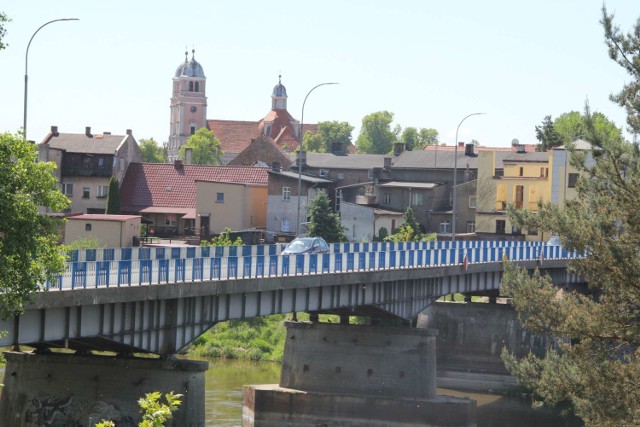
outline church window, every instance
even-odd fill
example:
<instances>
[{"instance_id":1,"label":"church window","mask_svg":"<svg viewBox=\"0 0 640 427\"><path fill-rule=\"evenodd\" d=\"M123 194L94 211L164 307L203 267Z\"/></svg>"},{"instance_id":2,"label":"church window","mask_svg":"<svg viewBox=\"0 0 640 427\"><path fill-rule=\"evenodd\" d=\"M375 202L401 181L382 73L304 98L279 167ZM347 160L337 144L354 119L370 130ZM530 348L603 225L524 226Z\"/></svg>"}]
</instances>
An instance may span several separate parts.
<instances>
[{"instance_id":1,"label":"church window","mask_svg":"<svg viewBox=\"0 0 640 427\"><path fill-rule=\"evenodd\" d=\"M193 82L191 80L189 83L189 91L192 92L194 88L193 86Z\"/></svg>"},{"instance_id":2,"label":"church window","mask_svg":"<svg viewBox=\"0 0 640 427\"><path fill-rule=\"evenodd\" d=\"M190 127L190 135L194 135L196 131L196 127L195 124L191 124Z\"/></svg>"},{"instance_id":3,"label":"church window","mask_svg":"<svg viewBox=\"0 0 640 427\"><path fill-rule=\"evenodd\" d=\"M195 92L199 92L199 82L195 82Z\"/></svg>"}]
</instances>

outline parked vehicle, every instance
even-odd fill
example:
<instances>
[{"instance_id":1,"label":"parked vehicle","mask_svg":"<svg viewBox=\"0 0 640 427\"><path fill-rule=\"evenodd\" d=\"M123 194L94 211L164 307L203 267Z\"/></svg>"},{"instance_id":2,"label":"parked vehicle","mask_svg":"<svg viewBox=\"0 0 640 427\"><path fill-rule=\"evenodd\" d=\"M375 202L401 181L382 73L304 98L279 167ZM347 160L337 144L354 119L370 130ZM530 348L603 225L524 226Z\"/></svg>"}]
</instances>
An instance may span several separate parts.
<instances>
[{"instance_id":1,"label":"parked vehicle","mask_svg":"<svg viewBox=\"0 0 640 427\"><path fill-rule=\"evenodd\" d=\"M281 254L286 255L311 253L315 254L322 253L329 253L329 246L323 238L319 237L298 237L288 244Z\"/></svg>"},{"instance_id":2,"label":"parked vehicle","mask_svg":"<svg viewBox=\"0 0 640 427\"><path fill-rule=\"evenodd\" d=\"M554 235L550 236L552 237L547 241L546 245L549 246L562 246L560 240L559 236L554 234Z\"/></svg>"}]
</instances>

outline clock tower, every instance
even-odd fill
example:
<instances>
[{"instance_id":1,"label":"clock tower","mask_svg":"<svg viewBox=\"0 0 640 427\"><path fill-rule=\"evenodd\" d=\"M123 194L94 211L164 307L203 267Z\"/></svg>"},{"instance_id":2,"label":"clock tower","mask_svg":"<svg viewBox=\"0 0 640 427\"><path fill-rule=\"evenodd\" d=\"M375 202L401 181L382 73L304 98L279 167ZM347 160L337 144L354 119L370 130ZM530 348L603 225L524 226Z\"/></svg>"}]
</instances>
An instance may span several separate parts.
<instances>
[{"instance_id":1,"label":"clock tower","mask_svg":"<svg viewBox=\"0 0 640 427\"><path fill-rule=\"evenodd\" d=\"M188 60L188 52L185 52L185 61L177 69L173 78L173 86L170 109L170 133L168 143L168 160L172 162L177 159L180 147L186 143L187 138L201 128L206 127L206 117L207 99L205 90L206 86L206 78L202 67L195 59L195 50L192 50L192 59Z\"/></svg>"}]
</instances>

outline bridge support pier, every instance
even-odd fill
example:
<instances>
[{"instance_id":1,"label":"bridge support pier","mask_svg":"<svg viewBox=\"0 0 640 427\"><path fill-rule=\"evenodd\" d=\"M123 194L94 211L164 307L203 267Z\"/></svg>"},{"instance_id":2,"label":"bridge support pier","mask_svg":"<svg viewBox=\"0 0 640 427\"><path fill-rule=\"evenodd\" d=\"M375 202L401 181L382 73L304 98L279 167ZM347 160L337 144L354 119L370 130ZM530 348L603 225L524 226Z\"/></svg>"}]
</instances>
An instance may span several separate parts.
<instances>
[{"instance_id":1,"label":"bridge support pier","mask_svg":"<svg viewBox=\"0 0 640 427\"><path fill-rule=\"evenodd\" d=\"M184 360L165 360L141 358L119 358L103 356L82 356L58 353L40 354L17 352L4 352L7 362L0 406L0 424L21 427L48 425L93 425L103 419L115 421L119 427L137 426L140 418L138 399L152 391L182 393L182 403L179 410L174 414L174 425L205 425L204 397L205 373L208 366L207 362Z\"/></svg>"},{"instance_id":2,"label":"bridge support pier","mask_svg":"<svg viewBox=\"0 0 640 427\"><path fill-rule=\"evenodd\" d=\"M476 426L476 401L436 395L436 358L435 347L436 331L410 328L314 323L298 323L288 322L285 348L279 384L246 386L244 390L243 426L289 427L294 426L338 425L346 427L366 425L377 426L392 425L402 427L422 425Z\"/></svg>"}]
</instances>

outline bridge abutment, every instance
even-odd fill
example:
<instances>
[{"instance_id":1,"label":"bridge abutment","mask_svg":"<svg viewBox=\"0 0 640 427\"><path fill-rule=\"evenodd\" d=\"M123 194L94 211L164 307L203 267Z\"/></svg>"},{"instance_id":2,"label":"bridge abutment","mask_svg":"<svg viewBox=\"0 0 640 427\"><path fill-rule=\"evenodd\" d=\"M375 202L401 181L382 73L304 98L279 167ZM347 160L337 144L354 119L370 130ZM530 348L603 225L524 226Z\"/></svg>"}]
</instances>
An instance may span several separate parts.
<instances>
[{"instance_id":1,"label":"bridge abutment","mask_svg":"<svg viewBox=\"0 0 640 427\"><path fill-rule=\"evenodd\" d=\"M103 419L115 421L118 427L137 426L140 419L138 400L147 393L157 391L164 393L172 392L184 394L179 410L174 413L173 426L199 426L205 423L204 399L205 387L205 372L208 367L208 362L185 360L167 360L140 358L121 358L102 356L84 356L57 353L43 354L16 352L4 352L7 362L0 408L0 424L15 427L26 427L48 425L73 425L92 426Z\"/></svg>"},{"instance_id":2,"label":"bridge abutment","mask_svg":"<svg viewBox=\"0 0 640 427\"><path fill-rule=\"evenodd\" d=\"M377 426L476 426L476 406L473 400L436 396L436 331L423 329L319 323L299 323L287 322L287 336L279 385L246 386L244 391L243 426L306 426L329 425L354 426L366 425Z\"/></svg>"}]
</instances>

